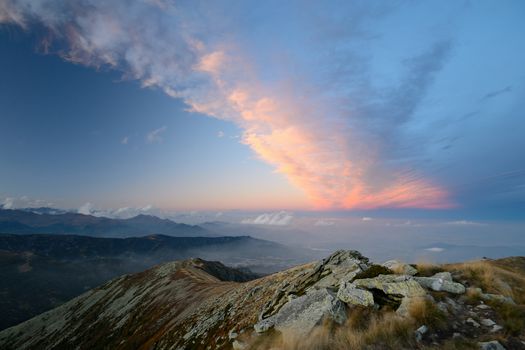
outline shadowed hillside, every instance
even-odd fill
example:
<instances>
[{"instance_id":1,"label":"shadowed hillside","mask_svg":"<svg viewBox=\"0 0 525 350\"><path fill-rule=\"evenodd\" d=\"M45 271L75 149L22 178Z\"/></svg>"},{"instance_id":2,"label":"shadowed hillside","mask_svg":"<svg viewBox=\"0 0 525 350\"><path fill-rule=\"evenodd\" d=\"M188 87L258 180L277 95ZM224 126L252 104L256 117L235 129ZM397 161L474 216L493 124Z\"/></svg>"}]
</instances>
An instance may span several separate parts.
<instances>
[{"instance_id":1,"label":"shadowed hillside","mask_svg":"<svg viewBox=\"0 0 525 350\"><path fill-rule=\"evenodd\" d=\"M163 262L186 259L199 256L211 260L218 260L241 269L252 269L260 274L272 272L309 260L304 250L297 250L271 242L244 236L238 237L173 237L158 235L122 239L118 238L98 238L68 235L10 235L0 234L0 296L0 330L11 326L59 305L84 292L123 274L139 272ZM259 275L251 274L252 278Z\"/></svg>"}]
</instances>

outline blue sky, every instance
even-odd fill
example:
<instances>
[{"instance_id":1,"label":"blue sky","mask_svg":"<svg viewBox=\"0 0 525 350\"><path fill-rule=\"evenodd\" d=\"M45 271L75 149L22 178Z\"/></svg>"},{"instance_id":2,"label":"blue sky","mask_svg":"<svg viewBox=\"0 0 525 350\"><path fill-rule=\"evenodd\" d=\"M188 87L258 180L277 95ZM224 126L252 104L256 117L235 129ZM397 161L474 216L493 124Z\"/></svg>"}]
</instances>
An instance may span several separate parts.
<instances>
[{"instance_id":1,"label":"blue sky","mask_svg":"<svg viewBox=\"0 0 525 350\"><path fill-rule=\"evenodd\" d=\"M0 196L39 198L63 207L77 207L88 201L105 208L148 205L175 210L273 209L387 212L401 210L436 214L460 212L473 216L522 217L525 207L525 98L524 2L363 2L237 2L105 1L85 0L74 6L65 1L22 1L4 1L0 7L0 64L3 69L0 85Z\"/></svg>"}]
</instances>

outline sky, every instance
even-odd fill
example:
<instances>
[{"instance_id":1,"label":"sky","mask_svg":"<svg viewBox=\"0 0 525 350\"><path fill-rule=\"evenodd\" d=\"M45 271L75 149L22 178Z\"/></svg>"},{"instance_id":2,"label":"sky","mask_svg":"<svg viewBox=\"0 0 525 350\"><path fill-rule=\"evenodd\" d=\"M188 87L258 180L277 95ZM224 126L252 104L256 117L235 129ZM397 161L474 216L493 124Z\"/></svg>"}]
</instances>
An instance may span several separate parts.
<instances>
[{"instance_id":1,"label":"sky","mask_svg":"<svg viewBox=\"0 0 525 350\"><path fill-rule=\"evenodd\" d=\"M200 210L329 211L333 213L392 213L408 211L422 215L499 218L522 218L525 210L525 40L524 3L520 1L426 1L326 1L320 2L298 1L174 1L156 0L126 1L0 0L0 196L6 205L49 205L72 208L161 208L167 210Z\"/></svg>"}]
</instances>

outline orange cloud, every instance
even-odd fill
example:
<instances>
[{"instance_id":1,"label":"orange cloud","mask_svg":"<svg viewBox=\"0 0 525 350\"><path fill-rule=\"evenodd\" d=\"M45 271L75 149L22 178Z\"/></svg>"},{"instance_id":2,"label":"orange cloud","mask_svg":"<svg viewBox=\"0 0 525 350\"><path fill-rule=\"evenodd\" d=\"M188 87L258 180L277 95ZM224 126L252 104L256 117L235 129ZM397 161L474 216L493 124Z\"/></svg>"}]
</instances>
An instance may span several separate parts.
<instances>
[{"instance_id":1,"label":"orange cloud","mask_svg":"<svg viewBox=\"0 0 525 350\"><path fill-rule=\"evenodd\" d=\"M367 174L376 157L373 145L358 145L363 154L357 155L347 150L348 146L345 138L352 138L352 134L347 134L336 128L340 123L336 120L323 119L322 106L317 105L315 101L300 103L294 94L286 90L268 94L255 82L250 84L244 81L232 83L228 70L231 64L221 66L215 63L219 56L222 65L227 59L223 53L205 55L197 68L210 74L224 101L217 102L216 98L212 98L205 104L188 101L194 110L211 115L220 116L215 112L219 106L224 110L232 110L233 114L222 118L231 119L245 129L242 141L251 148L262 160L275 166L277 172L284 174L293 185L303 190L316 208L324 208L369 209L381 207L445 208L451 206L447 192L441 188L424 179L413 179L406 175L393 174L386 181L387 185L377 185L367 180Z\"/></svg>"},{"instance_id":2,"label":"orange cloud","mask_svg":"<svg viewBox=\"0 0 525 350\"><path fill-rule=\"evenodd\" d=\"M8 1L0 5L0 22L11 22L26 27L26 21L38 18L53 33L59 34L69 43L69 48L60 53L65 59L95 67L105 65L124 71L126 76L141 81L144 86L157 86L173 97L182 99L190 106L190 110L234 122L244 130L243 141L264 161L274 166L276 171L286 176L292 184L303 190L316 208L366 208L391 207L440 208L452 206L447 191L428 179L419 177L409 169L387 167L382 165L379 147L374 140L381 136L363 137L357 120L349 126L349 117L337 112L327 94L303 83L295 76L286 81L265 83L250 66L250 60L230 46L207 42L197 39L199 31L191 28L204 21L185 20L183 9L164 2L161 7L157 2L124 4L102 1L78 8L66 2L58 2L52 6L24 7ZM127 11L129 6L133 6L135 11ZM215 22L208 21L204 27Z\"/></svg>"}]
</instances>

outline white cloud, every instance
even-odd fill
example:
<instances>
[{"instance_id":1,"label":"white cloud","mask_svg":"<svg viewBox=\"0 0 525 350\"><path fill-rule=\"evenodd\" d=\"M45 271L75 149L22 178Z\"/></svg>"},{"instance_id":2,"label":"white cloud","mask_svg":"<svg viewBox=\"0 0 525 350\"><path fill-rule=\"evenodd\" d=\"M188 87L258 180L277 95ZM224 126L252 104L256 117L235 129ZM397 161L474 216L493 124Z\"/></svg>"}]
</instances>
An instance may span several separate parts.
<instances>
[{"instance_id":1,"label":"white cloud","mask_svg":"<svg viewBox=\"0 0 525 350\"><path fill-rule=\"evenodd\" d=\"M219 138L223 138L225 135L226 134L222 131L218 131L217 136Z\"/></svg>"},{"instance_id":2,"label":"white cloud","mask_svg":"<svg viewBox=\"0 0 525 350\"><path fill-rule=\"evenodd\" d=\"M445 224L452 225L471 226L483 226L487 224L476 222L464 220L457 220L459 221L454 221L448 222Z\"/></svg>"},{"instance_id":3,"label":"white cloud","mask_svg":"<svg viewBox=\"0 0 525 350\"><path fill-rule=\"evenodd\" d=\"M5 198L2 204L3 209L13 209L14 205L14 199L12 198L9 197Z\"/></svg>"},{"instance_id":4,"label":"white cloud","mask_svg":"<svg viewBox=\"0 0 525 350\"><path fill-rule=\"evenodd\" d=\"M125 136L123 139L122 137L121 144L127 145L129 141L129 137L128 136Z\"/></svg>"},{"instance_id":5,"label":"white cloud","mask_svg":"<svg viewBox=\"0 0 525 350\"><path fill-rule=\"evenodd\" d=\"M244 224L266 225L285 226L290 224L293 219L293 215L285 211L278 212L270 213L265 213L260 215L253 219L245 219L241 221Z\"/></svg>"},{"instance_id":6,"label":"white cloud","mask_svg":"<svg viewBox=\"0 0 525 350\"><path fill-rule=\"evenodd\" d=\"M436 247L430 247L432 248L428 248L424 249L427 251L434 252L441 252L445 250L444 248Z\"/></svg>"},{"instance_id":7,"label":"white cloud","mask_svg":"<svg viewBox=\"0 0 525 350\"><path fill-rule=\"evenodd\" d=\"M20 197L5 197L0 203L0 207L4 209L12 209L27 208L48 207L52 207L53 203L45 200L30 198L26 196L22 196Z\"/></svg>"},{"instance_id":8,"label":"white cloud","mask_svg":"<svg viewBox=\"0 0 525 350\"><path fill-rule=\"evenodd\" d=\"M80 214L89 215L91 215L93 211L93 207L91 203L89 201L78 208L77 212Z\"/></svg>"},{"instance_id":9,"label":"white cloud","mask_svg":"<svg viewBox=\"0 0 525 350\"><path fill-rule=\"evenodd\" d=\"M374 220L370 217L364 217L363 216L362 221L371 221Z\"/></svg>"},{"instance_id":10,"label":"white cloud","mask_svg":"<svg viewBox=\"0 0 525 350\"><path fill-rule=\"evenodd\" d=\"M151 131L148 133L146 138L148 143L161 143L163 140L162 133L166 131L167 127L165 126L163 126L159 128Z\"/></svg>"},{"instance_id":11,"label":"white cloud","mask_svg":"<svg viewBox=\"0 0 525 350\"><path fill-rule=\"evenodd\" d=\"M336 223L334 221L320 220L319 220L314 223L315 226L332 226Z\"/></svg>"},{"instance_id":12,"label":"white cloud","mask_svg":"<svg viewBox=\"0 0 525 350\"><path fill-rule=\"evenodd\" d=\"M77 211L78 213L86 215L91 215L99 217L104 217L122 219L126 219L134 217L141 214L149 215L153 215L160 216L161 214L160 210L151 205L147 205L143 207L123 207L115 209L95 209L91 202L87 202L80 207Z\"/></svg>"}]
</instances>

